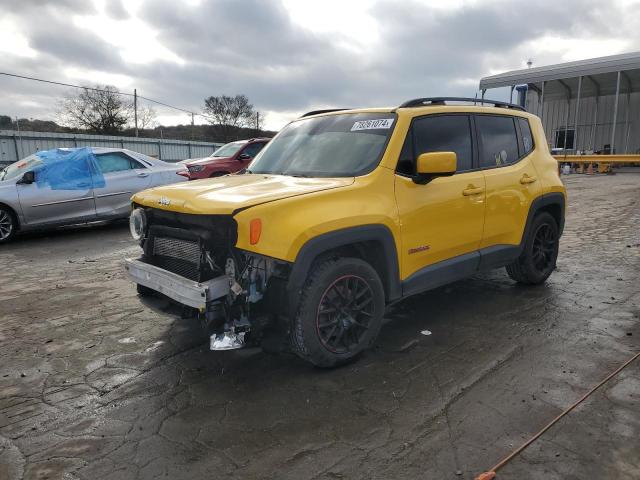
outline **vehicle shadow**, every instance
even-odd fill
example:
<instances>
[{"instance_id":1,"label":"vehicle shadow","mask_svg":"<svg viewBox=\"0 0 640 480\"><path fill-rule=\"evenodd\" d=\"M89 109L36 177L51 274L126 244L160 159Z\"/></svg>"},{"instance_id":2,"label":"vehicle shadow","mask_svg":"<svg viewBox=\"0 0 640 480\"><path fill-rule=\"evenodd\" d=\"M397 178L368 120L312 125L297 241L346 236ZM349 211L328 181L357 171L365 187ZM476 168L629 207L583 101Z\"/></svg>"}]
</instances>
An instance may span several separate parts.
<instances>
[{"instance_id":1,"label":"vehicle shadow","mask_svg":"<svg viewBox=\"0 0 640 480\"><path fill-rule=\"evenodd\" d=\"M91 236L106 234L113 232L120 232L129 226L127 219L119 219L108 221L99 221L81 224L57 227L52 229L43 229L24 231L20 231L12 242L7 244L7 247L13 244L18 245L23 245L27 242L33 242L59 240L65 240L65 237L76 237L80 234L85 234Z\"/></svg>"}]
</instances>

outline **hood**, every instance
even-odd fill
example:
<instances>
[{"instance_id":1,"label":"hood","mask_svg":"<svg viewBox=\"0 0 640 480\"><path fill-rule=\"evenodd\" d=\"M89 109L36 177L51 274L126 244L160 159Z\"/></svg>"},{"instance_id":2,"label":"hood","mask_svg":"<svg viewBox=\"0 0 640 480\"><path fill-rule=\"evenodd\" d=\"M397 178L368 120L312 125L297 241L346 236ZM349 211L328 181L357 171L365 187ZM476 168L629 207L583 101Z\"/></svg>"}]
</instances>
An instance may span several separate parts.
<instances>
[{"instance_id":1,"label":"hood","mask_svg":"<svg viewBox=\"0 0 640 480\"><path fill-rule=\"evenodd\" d=\"M203 157L205 158L191 159L190 159L183 161L185 165L190 165L209 164L214 162L223 161L227 161L232 159L232 157Z\"/></svg>"},{"instance_id":2,"label":"hood","mask_svg":"<svg viewBox=\"0 0 640 480\"><path fill-rule=\"evenodd\" d=\"M131 201L144 206L183 213L198 214L230 214L237 210L258 204L300 195L351 185L354 181L354 177L340 178L302 178L278 175L244 174L227 176L175 184L145 190L134 195Z\"/></svg>"}]
</instances>

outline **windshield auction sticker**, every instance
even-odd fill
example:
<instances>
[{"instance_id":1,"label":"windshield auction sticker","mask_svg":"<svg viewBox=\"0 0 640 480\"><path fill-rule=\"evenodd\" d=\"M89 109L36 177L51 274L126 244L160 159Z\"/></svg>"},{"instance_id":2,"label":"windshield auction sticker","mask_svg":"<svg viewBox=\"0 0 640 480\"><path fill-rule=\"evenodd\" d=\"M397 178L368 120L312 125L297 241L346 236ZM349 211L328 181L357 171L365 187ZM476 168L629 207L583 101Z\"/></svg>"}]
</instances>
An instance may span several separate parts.
<instances>
[{"instance_id":1,"label":"windshield auction sticker","mask_svg":"<svg viewBox=\"0 0 640 480\"><path fill-rule=\"evenodd\" d=\"M378 119L358 121L352 126L351 131L367 130L376 129L388 129L392 126L394 119L392 118L388 118L386 119Z\"/></svg>"}]
</instances>

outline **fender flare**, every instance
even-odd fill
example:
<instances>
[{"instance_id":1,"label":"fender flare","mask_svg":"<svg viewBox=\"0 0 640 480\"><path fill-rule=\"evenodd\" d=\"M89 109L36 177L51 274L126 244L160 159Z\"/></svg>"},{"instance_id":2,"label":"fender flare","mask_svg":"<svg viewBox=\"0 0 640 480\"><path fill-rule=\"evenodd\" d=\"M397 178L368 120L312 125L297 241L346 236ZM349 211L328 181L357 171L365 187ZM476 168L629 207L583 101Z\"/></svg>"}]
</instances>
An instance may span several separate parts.
<instances>
[{"instance_id":1,"label":"fender flare","mask_svg":"<svg viewBox=\"0 0 640 480\"><path fill-rule=\"evenodd\" d=\"M300 293L314 260L324 253L333 249L363 242L376 242L381 246L384 256L382 263L384 267L384 274L380 276L385 289L387 302L402 297L397 250L393 235L387 226L380 224L372 224L346 228L329 232L311 239L304 244L298 253L292 267L289 277L287 289L289 293L291 312L296 312Z\"/></svg>"},{"instance_id":2,"label":"fender flare","mask_svg":"<svg viewBox=\"0 0 640 480\"><path fill-rule=\"evenodd\" d=\"M560 221L558 225L559 235L561 236L563 232L565 220L565 196L559 192L553 192L551 193L546 193L532 201L528 214L520 245L520 249L523 249L531 227L531 225L536 214L542 209L549 206L554 205L558 206L560 209Z\"/></svg>"}]
</instances>

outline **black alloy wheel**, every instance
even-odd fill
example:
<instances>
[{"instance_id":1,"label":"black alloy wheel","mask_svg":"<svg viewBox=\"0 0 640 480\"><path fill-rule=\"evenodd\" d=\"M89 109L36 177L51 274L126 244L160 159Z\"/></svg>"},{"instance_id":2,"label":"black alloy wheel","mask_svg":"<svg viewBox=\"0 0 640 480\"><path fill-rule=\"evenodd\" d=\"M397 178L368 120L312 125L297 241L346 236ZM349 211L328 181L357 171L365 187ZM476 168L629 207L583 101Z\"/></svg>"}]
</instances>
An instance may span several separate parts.
<instances>
[{"instance_id":1,"label":"black alloy wheel","mask_svg":"<svg viewBox=\"0 0 640 480\"><path fill-rule=\"evenodd\" d=\"M555 233L549 224L541 224L538 228L534 236L532 255L534 265L539 272L545 272L554 261L557 248L556 243Z\"/></svg>"},{"instance_id":2,"label":"black alloy wheel","mask_svg":"<svg viewBox=\"0 0 640 480\"><path fill-rule=\"evenodd\" d=\"M374 305L373 293L366 281L356 275L346 275L337 279L326 289L321 298L316 315L316 326L321 343L331 352L339 354L346 353L356 349L361 342L363 336L369 328L370 321L373 316Z\"/></svg>"},{"instance_id":3,"label":"black alloy wheel","mask_svg":"<svg viewBox=\"0 0 640 480\"><path fill-rule=\"evenodd\" d=\"M518 283L531 285L543 283L550 275L556 267L556 262L559 250L559 232L558 225L554 217L547 212L540 212L533 220L528 230L520 256L510 264L506 266L507 274Z\"/></svg>"},{"instance_id":4,"label":"black alloy wheel","mask_svg":"<svg viewBox=\"0 0 640 480\"><path fill-rule=\"evenodd\" d=\"M302 289L296 315L292 319L290 342L293 352L305 360L319 367L334 367L348 362L355 358L374 343L381 328L385 305L385 291L377 272L373 267L362 259L350 257L339 257L320 260L314 263Z\"/></svg>"}]
</instances>

